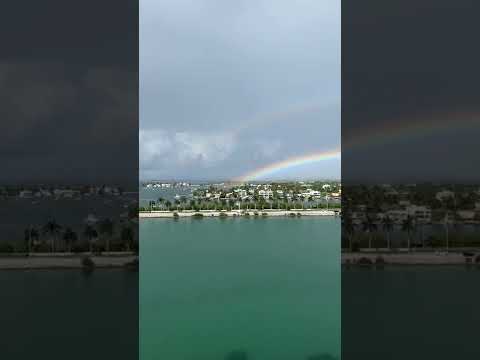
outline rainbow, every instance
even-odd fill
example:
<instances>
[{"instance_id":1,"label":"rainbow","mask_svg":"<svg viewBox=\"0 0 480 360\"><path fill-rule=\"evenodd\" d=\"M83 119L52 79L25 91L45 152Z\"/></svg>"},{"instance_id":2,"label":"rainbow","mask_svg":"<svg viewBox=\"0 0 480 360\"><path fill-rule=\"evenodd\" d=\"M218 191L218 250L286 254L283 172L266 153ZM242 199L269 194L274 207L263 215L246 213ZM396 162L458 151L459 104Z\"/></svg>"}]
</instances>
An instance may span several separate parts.
<instances>
[{"instance_id":1,"label":"rainbow","mask_svg":"<svg viewBox=\"0 0 480 360\"><path fill-rule=\"evenodd\" d=\"M352 137L345 134L342 144L342 150L348 151L388 144L395 142L408 140L409 142L413 138L421 138L450 132L454 127L456 131L461 130L478 129L480 123L478 112L454 112L438 116L422 117L416 117L407 122L403 121L395 121L382 127L375 127L356 133ZM312 153L293 157L277 162L266 165L248 173L236 179L239 183L267 177L276 172L302 165L341 157L340 148L326 151Z\"/></svg>"},{"instance_id":2,"label":"rainbow","mask_svg":"<svg viewBox=\"0 0 480 360\"><path fill-rule=\"evenodd\" d=\"M267 177L270 175L279 171L295 167L302 165L328 160L340 158L341 154L340 149L335 149L327 151L317 152L304 155L287 158L287 159L273 163L257 169L242 176L234 180L234 182L241 182L241 183Z\"/></svg>"},{"instance_id":3,"label":"rainbow","mask_svg":"<svg viewBox=\"0 0 480 360\"><path fill-rule=\"evenodd\" d=\"M466 130L478 128L480 123L478 114L471 112L452 112L452 113L426 117L416 117L408 121L393 121L381 127L373 127L351 135L345 133L342 137L342 147L344 151L356 150L362 148L390 144L394 142L409 141L416 138L424 138L453 131Z\"/></svg>"},{"instance_id":4,"label":"rainbow","mask_svg":"<svg viewBox=\"0 0 480 360\"><path fill-rule=\"evenodd\" d=\"M260 126L264 126L284 120L288 120L294 117L307 113L315 113L330 107L336 107L340 108L340 104L332 99L328 99L322 102L317 100L301 102L282 110L259 114L247 120L239 122L240 124L234 131L234 133L239 134L245 131L258 128Z\"/></svg>"}]
</instances>

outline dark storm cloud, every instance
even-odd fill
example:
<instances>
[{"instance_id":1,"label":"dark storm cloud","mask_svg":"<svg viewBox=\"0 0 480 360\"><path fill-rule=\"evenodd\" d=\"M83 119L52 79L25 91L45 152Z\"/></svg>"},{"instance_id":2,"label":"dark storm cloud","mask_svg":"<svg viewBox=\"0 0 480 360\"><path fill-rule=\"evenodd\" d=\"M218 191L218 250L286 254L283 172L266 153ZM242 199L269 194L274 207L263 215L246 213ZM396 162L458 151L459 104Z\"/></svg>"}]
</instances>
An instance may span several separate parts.
<instances>
[{"instance_id":1,"label":"dark storm cloud","mask_svg":"<svg viewBox=\"0 0 480 360\"><path fill-rule=\"evenodd\" d=\"M0 86L2 93L0 107L2 114L0 151L2 159L2 169L0 181L9 183L47 181L58 182L110 182L135 183L138 171L138 116L137 111L138 81L138 9L136 4L128 1L101 1L66 2L49 0L41 2L11 2L2 12L0 38L4 50L0 59Z\"/></svg>"},{"instance_id":2,"label":"dark storm cloud","mask_svg":"<svg viewBox=\"0 0 480 360\"><path fill-rule=\"evenodd\" d=\"M342 143L347 143L360 132L368 131L372 135L371 142L365 140L362 146L342 149L342 176L344 180L401 181L478 179L479 173L474 169L479 159L479 151L474 151L480 131L479 122L465 129L457 128L456 123L464 122L465 114L480 114L478 85L480 80L480 51L476 43L480 28L476 14L480 9L477 1L388 1L369 0L365 1L345 1L342 5ZM381 146L375 145L376 132L383 127L401 128L413 121L419 122L436 118L441 122L449 121L452 126L442 131L435 131L435 123L420 136L414 133L406 133L401 139L386 133L385 138L393 141L384 141Z\"/></svg>"}]
</instances>

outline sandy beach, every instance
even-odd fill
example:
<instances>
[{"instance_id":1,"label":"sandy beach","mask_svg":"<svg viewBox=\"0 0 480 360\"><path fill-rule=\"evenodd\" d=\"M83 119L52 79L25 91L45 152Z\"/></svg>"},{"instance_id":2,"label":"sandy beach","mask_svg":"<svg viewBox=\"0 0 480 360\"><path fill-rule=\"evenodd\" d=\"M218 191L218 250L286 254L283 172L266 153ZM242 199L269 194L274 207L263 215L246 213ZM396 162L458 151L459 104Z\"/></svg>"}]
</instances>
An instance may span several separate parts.
<instances>
[{"instance_id":1,"label":"sandy beach","mask_svg":"<svg viewBox=\"0 0 480 360\"><path fill-rule=\"evenodd\" d=\"M28 256L23 256L17 255L13 256L0 256L0 270L42 269L82 269L82 260L85 255L55 254L35 254ZM90 258L94 263L96 268L120 268L133 261L139 257L133 253L129 254L123 254L114 254L98 256L90 256Z\"/></svg>"},{"instance_id":2,"label":"sandy beach","mask_svg":"<svg viewBox=\"0 0 480 360\"><path fill-rule=\"evenodd\" d=\"M176 212L168 211L162 211L140 212L139 215L140 218L173 218L177 213L179 217L189 217L198 216L195 214L201 214L205 217L218 217L222 216L233 217L246 216L246 214L253 217L256 216L262 217L263 216L297 216L298 213L302 216L335 216L338 212L331 210L317 210L309 209L305 210L299 209L294 210L253 210L245 211L241 210L225 211L206 210L196 211L189 210Z\"/></svg>"}]
</instances>

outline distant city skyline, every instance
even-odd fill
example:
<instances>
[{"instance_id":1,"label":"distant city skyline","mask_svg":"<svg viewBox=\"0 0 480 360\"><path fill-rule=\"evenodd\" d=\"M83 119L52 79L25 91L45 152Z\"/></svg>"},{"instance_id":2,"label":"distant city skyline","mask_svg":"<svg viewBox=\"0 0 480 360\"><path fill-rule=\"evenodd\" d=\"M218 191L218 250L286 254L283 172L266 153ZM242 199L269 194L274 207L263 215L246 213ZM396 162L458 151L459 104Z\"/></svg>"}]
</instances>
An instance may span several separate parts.
<instances>
[{"instance_id":1,"label":"distant city skyline","mask_svg":"<svg viewBox=\"0 0 480 360\"><path fill-rule=\"evenodd\" d=\"M297 163L290 160L312 154L332 151L340 147L340 2L330 0L322 2L307 0L291 3L283 3L271 0L261 1L246 1L227 5L217 0L196 1L186 0L175 2L145 0L140 3L140 177L141 181L158 179L227 180L237 179L265 168L273 170L258 180L336 179L340 179L340 157ZM275 163L290 163L289 167L273 168Z\"/></svg>"}]
</instances>

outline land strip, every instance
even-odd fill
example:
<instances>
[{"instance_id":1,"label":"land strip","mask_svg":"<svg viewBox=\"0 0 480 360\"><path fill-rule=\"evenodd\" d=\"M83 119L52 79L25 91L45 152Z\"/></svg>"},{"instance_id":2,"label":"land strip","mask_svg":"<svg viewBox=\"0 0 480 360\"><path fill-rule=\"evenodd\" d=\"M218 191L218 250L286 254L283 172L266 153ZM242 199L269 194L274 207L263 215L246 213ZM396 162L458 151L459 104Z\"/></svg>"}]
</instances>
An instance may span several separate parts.
<instances>
[{"instance_id":1,"label":"land strip","mask_svg":"<svg viewBox=\"0 0 480 360\"><path fill-rule=\"evenodd\" d=\"M87 255L53 254L42 254L20 255L20 254L0 256L0 270L16 270L39 269L80 269L84 267L83 260L86 256L93 261L94 266L97 268L119 268L124 267L138 259L138 256L132 253L125 254L99 255L101 256L95 255L91 256Z\"/></svg>"},{"instance_id":2,"label":"land strip","mask_svg":"<svg viewBox=\"0 0 480 360\"><path fill-rule=\"evenodd\" d=\"M299 209L295 210L251 210L247 211L243 210L225 211L206 210L192 211L187 210L178 212L172 211L163 211L139 212L139 218L163 218L186 217L224 217L257 216L261 217L276 216L335 216L339 214L339 211L328 210Z\"/></svg>"},{"instance_id":3,"label":"land strip","mask_svg":"<svg viewBox=\"0 0 480 360\"><path fill-rule=\"evenodd\" d=\"M398 265L458 265L462 264L475 263L476 255L480 253L479 251L473 251L467 256L462 252L451 252L440 251L436 252L429 252L382 253L367 253L363 252L355 253L342 253L341 258L341 264L351 264L368 265L368 263L374 264L379 263L389 265L387 264Z\"/></svg>"}]
</instances>

